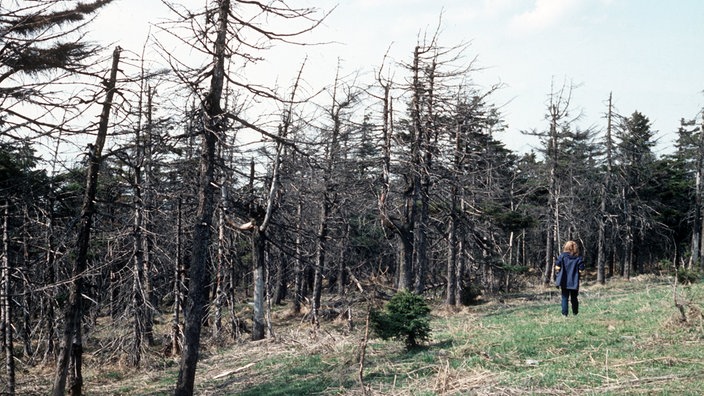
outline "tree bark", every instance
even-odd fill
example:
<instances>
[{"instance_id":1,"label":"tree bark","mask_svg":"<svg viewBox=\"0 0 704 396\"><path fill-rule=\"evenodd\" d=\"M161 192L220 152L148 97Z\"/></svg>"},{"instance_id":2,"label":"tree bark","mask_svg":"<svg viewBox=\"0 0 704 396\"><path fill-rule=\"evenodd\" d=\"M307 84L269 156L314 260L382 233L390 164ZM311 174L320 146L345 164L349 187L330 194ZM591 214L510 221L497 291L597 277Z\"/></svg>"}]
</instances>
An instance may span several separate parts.
<instances>
[{"instance_id":1,"label":"tree bark","mask_svg":"<svg viewBox=\"0 0 704 396\"><path fill-rule=\"evenodd\" d=\"M456 285L454 288L456 294L455 299L456 304L459 303L463 303L463 299L462 297L464 293L465 287L470 287L470 284L464 284L464 279L471 279L468 273L468 267L466 264L466 256L464 244L464 238L457 238L457 250L456 273L455 279Z\"/></svg>"},{"instance_id":2,"label":"tree bark","mask_svg":"<svg viewBox=\"0 0 704 396\"><path fill-rule=\"evenodd\" d=\"M348 270L347 266L348 258L348 248L347 248L350 244L350 235L351 225L347 220L345 227L345 233L340 251L340 256L338 260L337 269L337 292L338 296L343 297L346 293L346 287L348 280Z\"/></svg>"},{"instance_id":3,"label":"tree bark","mask_svg":"<svg viewBox=\"0 0 704 396\"><path fill-rule=\"evenodd\" d=\"M630 279L633 266L633 253L634 243L633 220L633 216L631 212L631 206L626 197L625 187L623 192L625 219L625 238L624 243L623 272L622 276L627 280Z\"/></svg>"},{"instance_id":4,"label":"tree bark","mask_svg":"<svg viewBox=\"0 0 704 396\"><path fill-rule=\"evenodd\" d=\"M702 120L699 127L698 161L699 165L697 171L697 178L698 186L697 197L699 201L696 208L698 212L699 216L701 216L699 223L699 238L698 249L699 247L698 261L693 260L690 266L690 270L698 267L698 269L704 271L704 232L701 230L704 230L704 187L702 186L704 183L704 114L702 114Z\"/></svg>"},{"instance_id":5,"label":"tree bark","mask_svg":"<svg viewBox=\"0 0 704 396\"><path fill-rule=\"evenodd\" d=\"M150 86L147 90L147 101L146 124L143 149L144 161L143 184L143 205L142 226L143 230L142 235L143 269L142 288L145 302L144 313L144 336L150 346L155 344L153 331L154 321L154 313L157 309L158 305L153 289L152 272L152 267L153 263L152 256L153 245L152 230L152 214L154 206L152 183L153 176L152 171L152 164L153 160L152 151L152 146L153 124L152 120L153 112L153 105L152 101L155 93Z\"/></svg>"},{"instance_id":6,"label":"tree bark","mask_svg":"<svg viewBox=\"0 0 704 396\"><path fill-rule=\"evenodd\" d=\"M293 310L294 313L300 313L304 295L303 278L305 268L302 256L303 230L302 226L303 220L302 202L299 198L296 211L296 237L295 248L294 271L294 287Z\"/></svg>"},{"instance_id":7,"label":"tree bark","mask_svg":"<svg viewBox=\"0 0 704 396\"><path fill-rule=\"evenodd\" d=\"M265 242L265 234L256 227L251 233L251 240L253 257L252 258L254 266L253 270L254 286L254 293L253 298L254 302L253 323L251 339L255 341L264 339L266 335L265 308L265 289L266 285L265 278L265 251L266 247Z\"/></svg>"},{"instance_id":8,"label":"tree bark","mask_svg":"<svg viewBox=\"0 0 704 396\"><path fill-rule=\"evenodd\" d=\"M316 258L314 274L312 313L312 319L314 326L319 327L319 318L321 303L322 286L323 274L325 270L327 229L327 219L329 212L329 205L327 201L327 196L324 195L319 207L319 216L320 216L316 241Z\"/></svg>"},{"instance_id":9,"label":"tree bark","mask_svg":"<svg viewBox=\"0 0 704 396\"><path fill-rule=\"evenodd\" d=\"M74 370L70 389L71 396L80 396L82 392L82 335L81 322L83 315L83 300L84 278L87 264L90 236L95 208L95 197L97 192L98 174L103 159L102 152L107 136L108 125L114 94L121 49L117 46L113 53L112 66L109 78L106 82L106 97L103 103L96 140L89 155L89 161L86 179L86 185L80 217L78 235L76 246L76 258L73 263L69 295L64 316L64 330L57 362L52 396L64 396L69 363L70 359Z\"/></svg>"},{"instance_id":10,"label":"tree bark","mask_svg":"<svg viewBox=\"0 0 704 396\"><path fill-rule=\"evenodd\" d=\"M217 4L217 34L214 45L213 62L209 91L203 100L202 107L203 126L199 167L198 204L195 217L191 265L189 271L188 299L185 314L185 325L183 349L180 363L178 380L175 391L175 396L187 396L193 394L196 368L199 357L201 327L205 316L210 284L210 277L208 263L212 221L213 220L215 187L214 170L216 162L216 146L221 137L226 120L221 107L221 102L225 77L225 60L227 56L227 30L230 11L230 0L220 0Z\"/></svg>"},{"instance_id":11,"label":"tree bark","mask_svg":"<svg viewBox=\"0 0 704 396\"><path fill-rule=\"evenodd\" d=\"M288 263L286 255L281 251L279 251L278 260L276 260L276 267L274 276L273 287L273 293L272 300L274 305L280 305L287 296L287 290L288 278L287 271Z\"/></svg>"},{"instance_id":12,"label":"tree bark","mask_svg":"<svg viewBox=\"0 0 704 396\"><path fill-rule=\"evenodd\" d=\"M453 199L452 212L449 219L448 230L448 251L447 266L446 305L453 306L457 304L457 260L458 256L456 228L455 203L455 198L453 193Z\"/></svg>"},{"instance_id":13,"label":"tree bark","mask_svg":"<svg viewBox=\"0 0 704 396\"><path fill-rule=\"evenodd\" d=\"M13 338L11 284L11 262L9 259L10 244L8 227L9 209L9 204L5 201L3 215L3 240L2 263L1 277L2 289L2 298L0 298L0 312L2 332L2 343L5 355L7 382L6 392L10 395L15 395L15 372Z\"/></svg>"},{"instance_id":14,"label":"tree bark","mask_svg":"<svg viewBox=\"0 0 704 396\"><path fill-rule=\"evenodd\" d=\"M254 159L250 165L250 177L249 186L252 203L249 209L250 213L250 222L248 226L239 228L251 231L252 256L254 268L253 273L254 292L253 299L254 310L252 336L253 341L260 340L265 337L265 302L268 306L266 299L269 295L266 289L267 271L265 254L266 250L267 232L275 206L275 198L279 190L279 175L285 144L291 122L292 110L290 106L284 113L284 122L278 126L276 142L276 151L273 163L269 188L266 200L266 207L262 208L254 202L254 178L255 174ZM295 97L302 73L303 67L302 65L291 93L291 107L295 101ZM270 332L274 331L269 327Z\"/></svg>"},{"instance_id":15,"label":"tree bark","mask_svg":"<svg viewBox=\"0 0 704 396\"><path fill-rule=\"evenodd\" d=\"M426 263L426 224L424 223L426 206L425 187L423 176L425 175L423 149L429 149L424 143L426 132L421 118L422 112L422 99L425 95L425 91L421 81L420 61L421 51L420 45L416 45L413 55L412 72L411 129L412 140L411 145L410 179L411 183L410 194L407 199L407 205L413 225L411 229L413 241L412 274L415 281L415 286L414 290L418 293L422 292ZM409 285L408 290L412 290Z\"/></svg>"},{"instance_id":16,"label":"tree bark","mask_svg":"<svg viewBox=\"0 0 704 396\"><path fill-rule=\"evenodd\" d=\"M608 218L607 195L611 193L612 156L612 151L613 147L612 142L612 94L610 94L609 99L607 118L606 142L606 165L607 165L604 183L602 184L600 207L600 215L598 220L597 263L597 283L604 285L606 280L606 253L607 249L606 242L606 223Z\"/></svg>"},{"instance_id":17,"label":"tree bark","mask_svg":"<svg viewBox=\"0 0 704 396\"><path fill-rule=\"evenodd\" d=\"M53 193L54 189L53 183L50 186L51 196L48 201L46 210L48 214L45 239L46 239L47 250L45 260L46 271L45 276L45 285L56 285L56 256L54 238L53 236L55 197ZM53 361L55 350L55 305L55 300L43 294L41 300L41 304L45 313L42 318L44 322L44 330L47 334L46 349L44 354L43 361L47 361L51 357ZM53 286L50 290L55 296L57 287Z\"/></svg>"},{"instance_id":18,"label":"tree bark","mask_svg":"<svg viewBox=\"0 0 704 396\"><path fill-rule=\"evenodd\" d=\"M176 248L174 268L173 290L174 298L172 328L172 340L171 353L175 356L181 353L182 349L182 341L181 320L183 284L184 273L182 261L182 201L180 197L177 200Z\"/></svg>"},{"instance_id":19,"label":"tree bark","mask_svg":"<svg viewBox=\"0 0 704 396\"><path fill-rule=\"evenodd\" d=\"M135 162L133 168L133 208L134 212L133 237L133 281L132 285L133 341L131 356L129 358L131 364L135 367L139 367L141 361L142 343L144 335L145 325L145 304L142 280L144 278L143 221L144 210L142 192L143 188L142 167L144 160L144 142L142 142L141 130L141 126L138 126L135 131Z\"/></svg>"},{"instance_id":20,"label":"tree bark","mask_svg":"<svg viewBox=\"0 0 704 396\"><path fill-rule=\"evenodd\" d=\"M704 116L703 116L698 138L695 176L695 186L694 219L692 227L691 252L691 257L688 266L690 270L694 268L701 267L704 262L702 258L704 246L704 236L701 231L704 227L704 218L702 215L703 210L702 207L704 204L702 183L704 182Z\"/></svg>"},{"instance_id":21,"label":"tree bark","mask_svg":"<svg viewBox=\"0 0 704 396\"><path fill-rule=\"evenodd\" d=\"M21 332L23 344L23 355L27 358L31 357L32 353L32 342L31 338L32 328L32 318L31 314L34 310L33 303L33 298L31 286L26 280L23 284L23 288L22 295L23 303L21 306L23 320L22 321L22 330ZM27 273L31 265L30 261L29 242L27 238L23 237L23 264L21 270L20 268L21 273Z\"/></svg>"},{"instance_id":22,"label":"tree bark","mask_svg":"<svg viewBox=\"0 0 704 396\"><path fill-rule=\"evenodd\" d=\"M225 216L227 202L228 198L227 193L227 181L224 176L221 180L221 201L218 210L218 233L217 256L215 288L215 296L213 314L213 334L215 337L219 336L222 329L222 308L226 300L225 289L225 270L226 266L225 259L225 223L226 221Z\"/></svg>"}]
</instances>

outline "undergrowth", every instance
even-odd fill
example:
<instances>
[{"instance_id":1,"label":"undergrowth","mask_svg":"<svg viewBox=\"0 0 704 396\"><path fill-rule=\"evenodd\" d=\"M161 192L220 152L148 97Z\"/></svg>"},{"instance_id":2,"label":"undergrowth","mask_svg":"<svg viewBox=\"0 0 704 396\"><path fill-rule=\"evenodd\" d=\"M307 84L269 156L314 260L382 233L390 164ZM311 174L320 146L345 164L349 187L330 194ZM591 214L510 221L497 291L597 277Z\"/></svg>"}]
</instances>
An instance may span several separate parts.
<instances>
[{"instance_id":1,"label":"undergrowth","mask_svg":"<svg viewBox=\"0 0 704 396\"><path fill-rule=\"evenodd\" d=\"M276 338L259 342L241 341L225 347L204 342L203 356L198 366L196 391L198 395L384 395L545 394L697 394L704 386L704 285L700 283L677 287L675 294L671 278L641 277L628 282L614 281L605 286L588 285L580 291L580 315L565 317L560 315L559 294L553 289L540 289L488 300L482 304L454 309L437 304L431 314L432 337L418 348L407 350L402 342L369 338L362 368L363 384L359 382L361 341L364 333L364 307L357 307L356 327L351 333L345 323L324 322L317 331L306 321L290 320L275 327ZM169 357L147 369L129 370L114 366L96 368L86 361L86 395L172 395L178 371L177 357ZM36 367L21 374L20 386L33 390L21 394L47 394L50 388ZM675 300L684 307L684 317L675 306Z\"/></svg>"}]
</instances>

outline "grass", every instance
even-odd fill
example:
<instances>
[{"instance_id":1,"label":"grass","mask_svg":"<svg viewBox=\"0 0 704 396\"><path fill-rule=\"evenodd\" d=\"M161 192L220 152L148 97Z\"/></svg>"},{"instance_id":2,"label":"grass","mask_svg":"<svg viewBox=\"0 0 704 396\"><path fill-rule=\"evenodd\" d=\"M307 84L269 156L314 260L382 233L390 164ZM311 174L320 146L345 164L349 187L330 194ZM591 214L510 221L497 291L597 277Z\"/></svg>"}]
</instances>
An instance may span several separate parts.
<instances>
[{"instance_id":1,"label":"grass","mask_svg":"<svg viewBox=\"0 0 704 396\"><path fill-rule=\"evenodd\" d=\"M681 322L673 304L672 289L669 285L646 282L634 282L611 288L594 288L582 293L580 315L564 318L559 313L560 307L555 303L538 303L531 306L494 307L478 318L479 331L456 331L462 328L462 319L452 315L443 321L448 330L437 335L449 339L460 339L463 333L472 333L466 340L463 355L455 358L460 362L469 355L471 364L497 374L495 387L509 389L509 393L533 392L540 393L571 393L577 391L582 394L671 392L680 394L704 388L704 371L701 305L692 302L704 300L701 286L688 287L686 291L691 301L690 310L693 317L686 323Z\"/></svg>"},{"instance_id":2,"label":"grass","mask_svg":"<svg viewBox=\"0 0 704 396\"><path fill-rule=\"evenodd\" d=\"M503 297L501 301L458 309L449 309L438 305L433 311L431 342L408 352L402 343L370 338L363 372L365 389L375 395L552 394L616 395L627 394L699 394L704 387L704 284L678 287L678 301L686 303L686 321L682 321L673 299L673 288L667 279L645 277L626 282L615 281L606 286L587 285L580 293L580 315L565 318L560 315L558 293L550 289ZM325 322L319 331L312 333L308 323L295 320L276 326L276 339L257 342L243 341L226 349L207 344L198 367L196 395L360 395L364 393L358 379L360 342L364 330L362 318L357 318L357 329L350 333L342 323ZM160 364L157 371L147 374L149 370L121 372L114 367L106 367L102 376L87 361L86 395L171 395L178 371L177 363Z\"/></svg>"}]
</instances>

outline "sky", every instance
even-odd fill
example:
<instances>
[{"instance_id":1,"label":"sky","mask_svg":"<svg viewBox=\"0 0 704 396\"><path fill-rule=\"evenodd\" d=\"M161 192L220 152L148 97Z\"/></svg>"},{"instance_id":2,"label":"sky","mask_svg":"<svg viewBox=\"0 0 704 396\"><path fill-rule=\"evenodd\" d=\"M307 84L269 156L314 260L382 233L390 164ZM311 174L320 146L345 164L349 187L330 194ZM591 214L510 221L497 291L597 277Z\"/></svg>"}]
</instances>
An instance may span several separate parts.
<instances>
[{"instance_id":1,"label":"sky","mask_svg":"<svg viewBox=\"0 0 704 396\"><path fill-rule=\"evenodd\" d=\"M498 137L510 150L526 153L538 145L536 139L525 135L521 131L544 130L547 124L544 116L551 85L573 84L572 115L581 114L576 127L604 130L608 96L612 93L615 110L626 117L637 110L650 119L659 142L656 149L660 153L670 152L680 118L695 118L704 106L704 22L704 0L317 0L288 0L292 6L314 6L332 13L306 40L330 44L289 48L274 48L265 61L256 66L261 74L285 81L291 78L306 55L308 66L304 76L311 84L328 85L332 83L337 62L344 72L370 73L378 68L387 50L392 61L409 62L414 47L424 32L433 32L440 25L439 43L447 47L468 43L467 61L475 57L479 70L473 73L473 80L481 89L500 83L502 87L488 100L500 108L509 128ZM118 0L103 10L95 22L91 36L139 52L149 31L149 24L167 16L163 5L158 0ZM203 5L204 0L182 0L181 4Z\"/></svg>"}]
</instances>

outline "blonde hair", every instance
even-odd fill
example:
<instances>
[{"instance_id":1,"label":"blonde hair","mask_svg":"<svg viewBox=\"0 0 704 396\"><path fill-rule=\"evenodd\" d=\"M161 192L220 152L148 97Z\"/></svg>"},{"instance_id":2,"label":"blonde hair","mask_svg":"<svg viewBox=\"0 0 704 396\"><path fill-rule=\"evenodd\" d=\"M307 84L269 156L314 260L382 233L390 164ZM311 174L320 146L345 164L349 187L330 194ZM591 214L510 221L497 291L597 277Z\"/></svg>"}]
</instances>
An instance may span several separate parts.
<instances>
[{"instance_id":1,"label":"blonde hair","mask_svg":"<svg viewBox=\"0 0 704 396\"><path fill-rule=\"evenodd\" d=\"M569 253L573 256L577 256L579 253L579 248L576 242L571 240L567 241L564 245L563 251Z\"/></svg>"}]
</instances>

